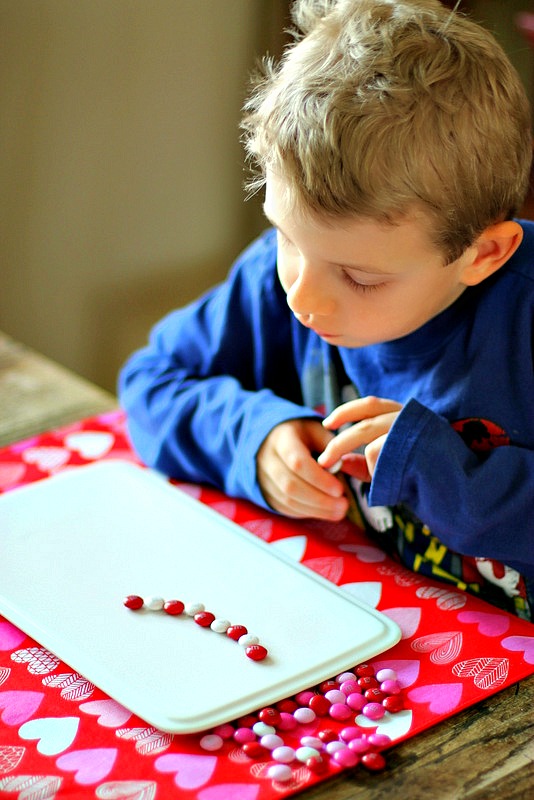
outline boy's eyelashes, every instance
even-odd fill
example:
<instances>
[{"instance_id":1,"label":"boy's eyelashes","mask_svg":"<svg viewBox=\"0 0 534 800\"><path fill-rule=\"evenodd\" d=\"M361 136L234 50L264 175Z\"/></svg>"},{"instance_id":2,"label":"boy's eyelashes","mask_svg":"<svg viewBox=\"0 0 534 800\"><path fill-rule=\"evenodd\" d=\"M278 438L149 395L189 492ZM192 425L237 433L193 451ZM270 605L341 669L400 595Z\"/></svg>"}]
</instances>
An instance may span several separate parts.
<instances>
[{"instance_id":1,"label":"boy's eyelashes","mask_svg":"<svg viewBox=\"0 0 534 800\"><path fill-rule=\"evenodd\" d=\"M349 273L342 269L342 274L345 281L349 286L351 288L357 291L364 293L369 293L377 290L385 286L387 282L368 283L370 284L362 283L354 279Z\"/></svg>"},{"instance_id":2,"label":"boy's eyelashes","mask_svg":"<svg viewBox=\"0 0 534 800\"><path fill-rule=\"evenodd\" d=\"M358 281L354 278L342 267L340 267L343 278L350 288L361 293L370 293L379 289L386 285L386 282L366 283ZM294 248L294 246L290 239L277 227L277 234L279 246L286 248Z\"/></svg>"}]
</instances>

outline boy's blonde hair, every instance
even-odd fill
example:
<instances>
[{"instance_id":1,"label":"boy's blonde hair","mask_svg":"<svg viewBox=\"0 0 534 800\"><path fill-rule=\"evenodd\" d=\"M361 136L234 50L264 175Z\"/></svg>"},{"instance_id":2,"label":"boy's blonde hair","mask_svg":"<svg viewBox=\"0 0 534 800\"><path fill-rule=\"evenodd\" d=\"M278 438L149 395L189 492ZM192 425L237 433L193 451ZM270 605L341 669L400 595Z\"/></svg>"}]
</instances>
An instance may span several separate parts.
<instances>
[{"instance_id":1,"label":"boy's blonde hair","mask_svg":"<svg viewBox=\"0 0 534 800\"><path fill-rule=\"evenodd\" d=\"M488 225L517 214L527 190L532 152L529 105L524 88L512 64L490 33L464 16L450 11L437 0L295 0L292 17L299 28L277 67L268 58L245 106L243 124L246 152L260 170L249 186L256 190L263 185L267 169L272 169L287 182L294 208L331 217L360 215L394 223L416 208L430 215L433 241L449 262L455 260Z\"/></svg>"}]
</instances>

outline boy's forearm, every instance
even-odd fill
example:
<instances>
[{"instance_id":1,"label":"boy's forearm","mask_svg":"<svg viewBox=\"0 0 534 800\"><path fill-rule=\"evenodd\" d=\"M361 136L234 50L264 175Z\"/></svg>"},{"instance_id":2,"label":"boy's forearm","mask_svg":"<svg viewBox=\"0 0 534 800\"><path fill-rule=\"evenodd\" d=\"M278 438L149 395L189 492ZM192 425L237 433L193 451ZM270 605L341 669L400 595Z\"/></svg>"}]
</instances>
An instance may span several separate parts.
<instances>
[{"instance_id":1,"label":"boy's forearm","mask_svg":"<svg viewBox=\"0 0 534 800\"><path fill-rule=\"evenodd\" d=\"M400 414L380 455L370 491L369 502L374 505L395 505L404 502L446 546L458 552L478 557L493 558L504 562L524 573L534 576L534 542L532 538L532 521L534 517L534 499L532 491L534 476L534 451L509 445L495 448L483 457L471 451L446 420L412 399Z\"/></svg>"}]
</instances>

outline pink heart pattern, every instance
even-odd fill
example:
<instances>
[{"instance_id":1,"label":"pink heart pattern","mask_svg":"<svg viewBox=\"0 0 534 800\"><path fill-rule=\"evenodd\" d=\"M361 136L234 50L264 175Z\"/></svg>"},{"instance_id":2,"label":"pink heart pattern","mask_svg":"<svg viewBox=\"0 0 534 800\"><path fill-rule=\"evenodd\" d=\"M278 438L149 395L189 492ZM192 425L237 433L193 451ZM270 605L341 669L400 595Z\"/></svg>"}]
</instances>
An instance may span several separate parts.
<instances>
[{"instance_id":1,"label":"pink heart pattern","mask_svg":"<svg viewBox=\"0 0 534 800\"><path fill-rule=\"evenodd\" d=\"M412 642L411 647L417 652L426 653L430 652L430 660L436 664L447 664L456 659L462 649L463 637L462 632L456 631L431 634L420 637Z\"/></svg>"},{"instance_id":2,"label":"pink heart pattern","mask_svg":"<svg viewBox=\"0 0 534 800\"><path fill-rule=\"evenodd\" d=\"M95 784L107 777L113 766L118 752L116 748L96 748L71 751L59 757L56 762L57 767L63 771L70 771L75 773L74 780L79 784L85 786Z\"/></svg>"},{"instance_id":3,"label":"pink heart pattern","mask_svg":"<svg viewBox=\"0 0 534 800\"><path fill-rule=\"evenodd\" d=\"M98 724L104 727L114 728L124 724L129 720L132 715L130 711L113 699L104 699L104 700L85 702L80 705L80 710L85 713L98 716Z\"/></svg>"},{"instance_id":4,"label":"pink heart pattern","mask_svg":"<svg viewBox=\"0 0 534 800\"><path fill-rule=\"evenodd\" d=\"M210 779L216 767L217 759L215 756L208 756L189 754L167 754L158 757L155 762L155 767L157 771L165 773L175 773L174 781L177 787L183 789L197 789L206 784ZM233 794L228 794L226 798L234 798Z\"/></svg>"},{"instance_id":5,"label":"pink heart pattern","mask_svg":"<svg viewBox=\"0 0 534 800\"><path fill-rule=\"evenodd\" d=\"M401 639L411 638L416 632L419 626L421 618L421 609L416 607L405 607L401 608L394 608L384 609L383 613L395 622L401 630Z\"/></svg>"},{"instance_id":6,"label":"pink heart pattern","mask_svg":"<svg viewBox=\"0 0 534 800\"><path fill-rule=\"evenodd\" d=\"M505 681L508 674L509 666L509 660L505 658L488 658L483 657L469 659L455 664L452 670L454 675L458 677L472 677L476 687L485 690L493 689L501 685Z\"/></svg>"},{"instance_id":7,"label":"pink heart pattern","mask_svg":"<svg viewBox=\"0 0 534 800\"><path fill-rule=\"evenodd\" d=\"M9 651L19 646L26 638L26 634L21 631L9 622L0 622L0 650Z\"/></svg>"},{"instance_id":8,"label":"pink heart pattern","mask_svg":"<svg viewBox=\"0 0 534 800\"><path fill-rule=\"evenodd\" d=\"M478 626L478 631L483 635L491 637L504 634L510 626L510 619L502 614L498 614L471 610L468 610L458 613L458 620L463 623L476 623Z\"/></svg>"},{"instance_id":9,"label":"pink heart pattern","mask_svg":"<svg viewBox=\"0 0 534 800\"><path fill-rule=\"evenodd\" d=\"M4 491L8 489L16 487L23 479L27 468L22 464L18 462L13 463L4 463L0 464L0 490Z\"/></svg>"},{"instance_id":10,"label":"pink heart pattern","mask_svg":"<svg viewBox=\"0 0 534 800\"><path fill-rule=\"evenodd\" d=\"M44 693L33 691L13 690L0 692L0 707L3 711L0 717L1 721L8 725L19 725L25 722L32 717L39 707L44 697Z\"/></svg>"},{"instance_id":11,"label":"pink heart pattern","mask_svg":"<svg viewBox=\"0 0 534 800\"><path fill-rule=\"evenodd\" d=\"M463 685L460 683L444 683L440 684L435 684L419 686L409 691L408 696L411 701L415 703L422 703L427 704L430 712L439 715L451 713L459 704L463 690Z\"/></svg>"},{"instance_id":12,"label":"pink heart pattern","mask_svg":"<svg viewBox=\"0 0 534 800\"><path fill-rule=\"evenodd\" d=\"M41 471L50 472L63 466L70 460L70 452L64 448L52 446L36 446L38 447L29 448L22 453L22 459L28 464L32 464L39 468Z\"/></svg>"},{"instance_id":13,"label":"pink heart pattern","mask_svg":"<svg viewBox=\"0 0 534 800\"><path fill-rule=\"evenodd\" d=\"M501 645L506 649L512 651L523 651L524 660L529 664L534 664L534 637L524 636L509 636L502 640Z\"/></svg>"}]
</instances>

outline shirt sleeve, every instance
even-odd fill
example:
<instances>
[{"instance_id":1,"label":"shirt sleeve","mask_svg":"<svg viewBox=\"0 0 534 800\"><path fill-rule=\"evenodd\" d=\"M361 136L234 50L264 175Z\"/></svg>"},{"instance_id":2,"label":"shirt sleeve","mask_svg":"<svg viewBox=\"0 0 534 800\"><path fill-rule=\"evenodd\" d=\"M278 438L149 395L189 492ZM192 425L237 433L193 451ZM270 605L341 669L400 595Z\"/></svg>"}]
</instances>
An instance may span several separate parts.
<instances>
[{"instance_id":1,"label":"shirt sleeve","mask_svg":"<svg viewBox=\"0 0 534 800\"><path fill-rule=\"evenodd\" d=\"M209 483L234 496L243 497L267 507L257 481L256 454L265 437L275 425L292 418L317 417L303 405L291 347L290 317L284 294L276 275L276 249L272 232L268 232L249 248L235 264L227 281L187 307L173 312L156 325L151 334L148 346L134 354L123 367L119 377L119 399L127 414L128 428L133 445L145 463L176 479Z\"/></svg>"},{"instance_id":2,"label":"shirt sleeve","mask_svg":"<svg viewBox=\"0 0 534 800\"><path fill-rule=\"evenodd\" d=\"M484 454L473 452L445 419L413 399L406 404L392 427L378 460L369 495L369 503L375 505L396 505L403 503L413 511L446 546L462 554L495 559L505 563L527 576L534 577L534 536L533 532L534 506L534 452L526 448L509 445L497 447Z\"/></svg>"}]
</instances>

